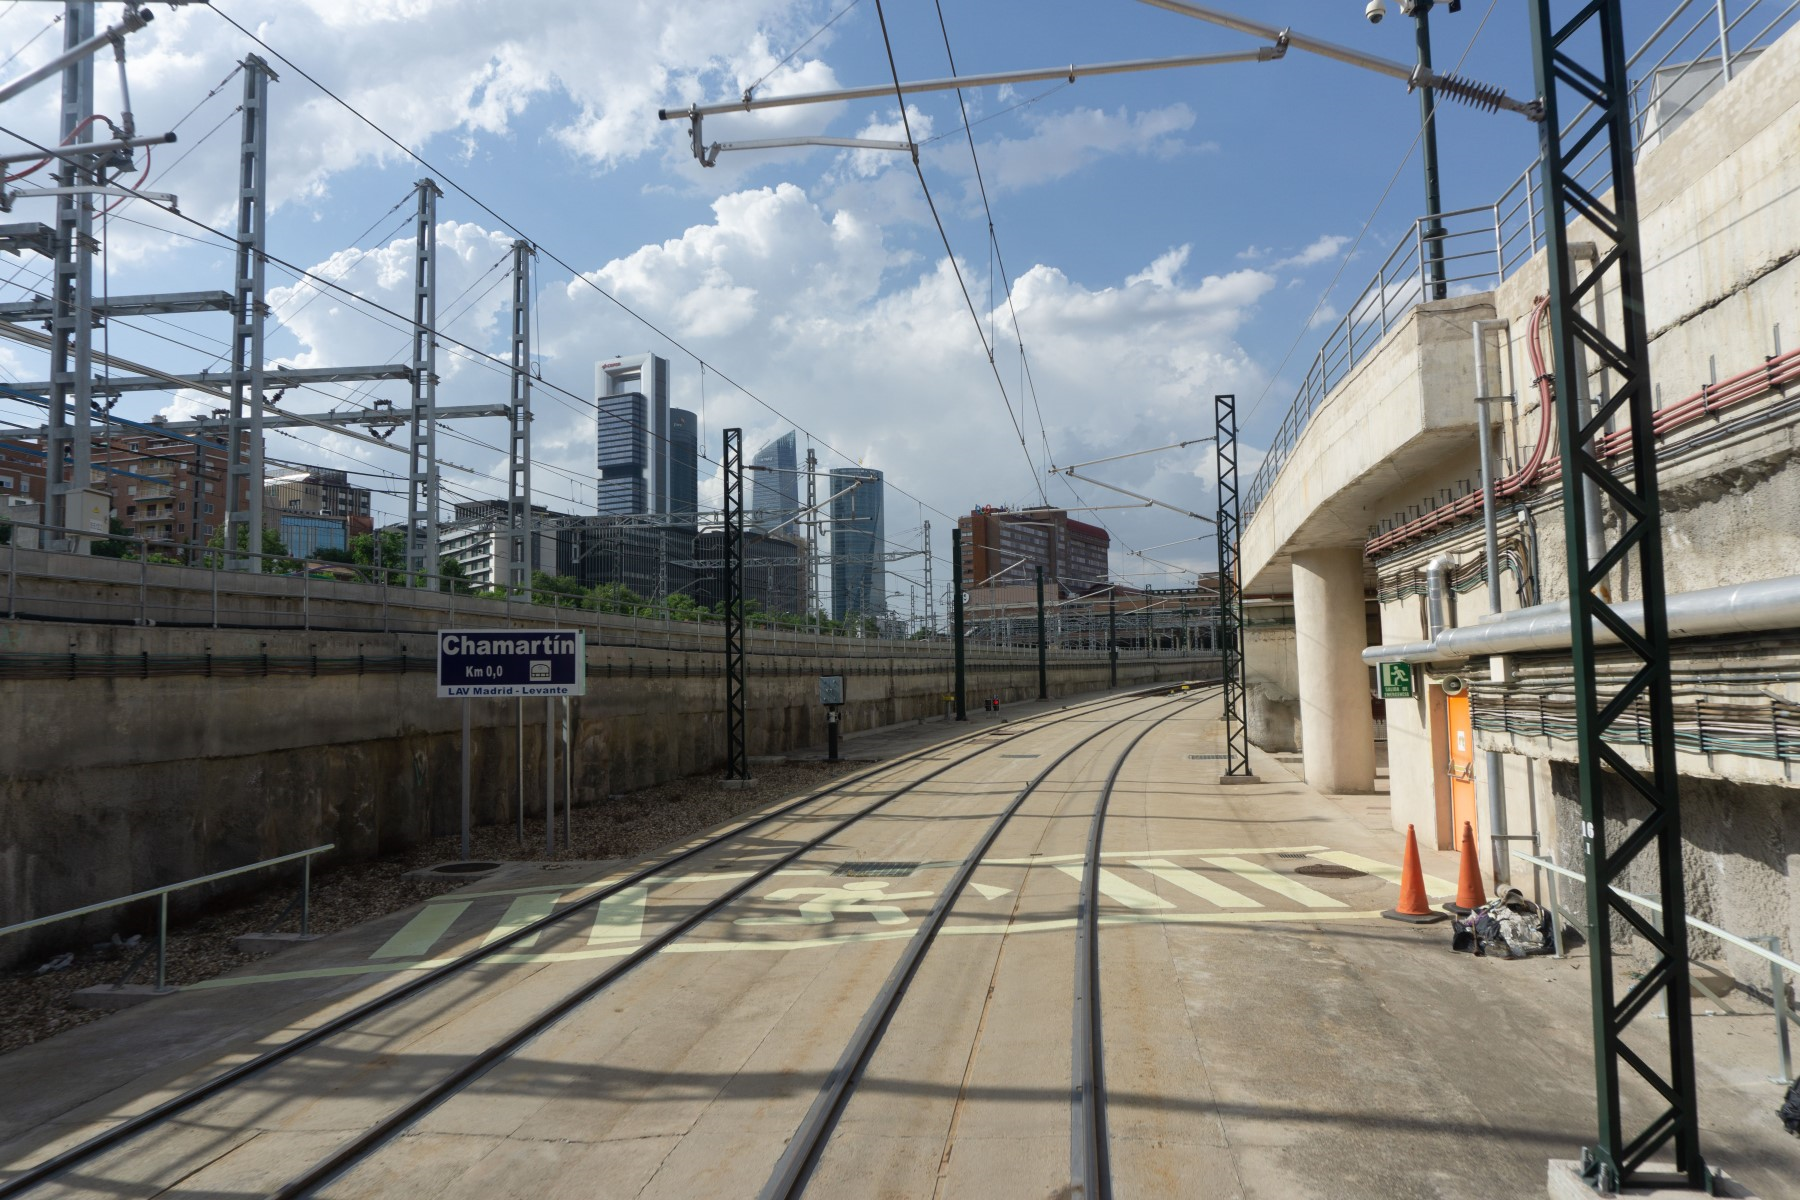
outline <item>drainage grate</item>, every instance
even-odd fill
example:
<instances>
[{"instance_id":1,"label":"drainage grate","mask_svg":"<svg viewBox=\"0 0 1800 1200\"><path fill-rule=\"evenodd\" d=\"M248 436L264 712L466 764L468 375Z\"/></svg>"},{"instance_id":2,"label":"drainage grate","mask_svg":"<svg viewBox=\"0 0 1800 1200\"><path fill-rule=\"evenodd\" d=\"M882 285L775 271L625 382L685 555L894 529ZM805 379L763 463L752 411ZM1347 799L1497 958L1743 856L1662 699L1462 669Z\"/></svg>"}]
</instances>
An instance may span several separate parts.
<instances>
[{"instance_id":1,"label":"drainage grate","mask_svg":"<svg viewBox=\"0 0 1800 1200\"><path fill-rule=\"evenodd\" d=\"M1203 754L1191 754L1187 755L1188 759L1194 761L1221 761L1226 759L1227 755L1220 753L1205 753Z\"/></svg>"},{"instance_id":2,"label":"drainage grate","mask_svg":"<svg viewBox=\"0 0 1800 1200\"><path fill-rule=\"evenodd\" d=\"M858 877L905 877L911 875L921 864L917 862L872 862L848 863L842 864L832 873L837 876Z\"/></svg>"},{"instance_id":3,"label":"drainage grate","mask_svg":"<svg viewBox=\"0 0 1800 1200\"><path fill-rule=\"evenodd\" d=\"M1309 854L1302 852L1280 852L1275 856L1282 859L1299 860L1304 860L1310 858Z\"/></svg>"},{"instance_id":4,"label":"drainage grate","mask_svg":"<svg viewBox=\"0 0 1800 1200\"><path fill-rule=\"evenodd\" d=\"M1017 753L1013 754L1004 754L1000 756L1003 759L1034 759L1040 757L1040 754L1030 753Z\"/></svg>"},{"instance_id":5,"label":"drainage grate","mask_svg":"<svg viewBox=\"0 0 1800 1200\"><path fill-rule=\"evenodd\" d=\"M1332 863L1312 863L1295 869L1297 874L1318 877L1340 879L1363 878L1368 877L1368 873L1351 867Z\"/></svg>"}]
</instances>

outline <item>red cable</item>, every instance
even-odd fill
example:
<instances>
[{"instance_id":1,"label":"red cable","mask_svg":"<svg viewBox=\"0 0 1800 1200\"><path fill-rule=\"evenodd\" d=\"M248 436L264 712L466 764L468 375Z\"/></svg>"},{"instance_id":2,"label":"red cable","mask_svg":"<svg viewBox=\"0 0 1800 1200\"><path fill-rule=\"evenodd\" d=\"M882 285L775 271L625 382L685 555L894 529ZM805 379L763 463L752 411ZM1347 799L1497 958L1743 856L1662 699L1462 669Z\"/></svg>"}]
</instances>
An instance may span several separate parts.
<instances>
[{"instance_id":1,"label":"red cable","mask_svg":"<svg viewBox=\"0 0 1800 1200\"><path fill-rule=\"evenodd\" d=\"M51 161L54 156L46 156L24 170L0 178L0 182L11 182L33 174ZM84 129L95 121L108 119L100 114L92 114L80 122L76 127L60 144L69 145Z\"/></svg>"}]
</instances>

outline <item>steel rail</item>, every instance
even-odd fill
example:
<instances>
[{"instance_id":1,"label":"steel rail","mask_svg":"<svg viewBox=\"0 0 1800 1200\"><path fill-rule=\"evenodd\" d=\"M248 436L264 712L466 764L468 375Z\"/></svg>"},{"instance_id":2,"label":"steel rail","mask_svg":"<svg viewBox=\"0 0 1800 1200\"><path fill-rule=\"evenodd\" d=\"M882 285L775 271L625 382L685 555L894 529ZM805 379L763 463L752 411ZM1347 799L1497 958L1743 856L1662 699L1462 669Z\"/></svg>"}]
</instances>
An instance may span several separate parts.
<instances>
[{"instance_id":1,"label":"steel rail","mask_svg":"<svg viewBox=\"0 0 1800 1200\"><path fill-rule=\"evenodd\" d=\"M268 1195L277 1200L292 1200L307 1195L345 1173L429 1111L452 1096L693 929L711 919L773 875L915 789L1000 746L1091 711L1087 708L1059 716L1032 729L992 742L897 787L774 860L622 957L610 970L585 983L513 1031L474 1056L383 1119ZM1144 698L1141 692L1115 702L1121 704Z\"/></svg>"},{"instance_id":2,"label":"steel rail","mask_svg":"<svg viewBox=\"0 0 1800 1200\"><path fill-rule=\"evenodd\" d=\"M922 960L935 941L945 920L998 836L1030 796L1070 757L1092 742L1118 728L1115 723L1078 740L1028 781L1015 795L960 864L952 880L909 941L789 1143L759 1195L759 1200L788 1200L804 1190L854 1088L861 1077L904 998ZM1199 692L1182 693L1166 707L1174 708L1183 701L1207 696L1217 689L1210 687ZM1178 708L1155 721L1149 729L1178 714Z\"/></svg>"},{"instance_id":3,"label":"steel rail","mask_svg":"<svg viewBox=\"0 0 1800 1200\"><path fill-rule=\"evenodd\" d=\"M870 778L901 768L929 755L988 736L993 730L980 730L882 764L801 797L674 854L637 869L581 899L352 1008L329 1021L154 1106L0 1182L0 1200L17 1196L288 1058L453 977L569 917L705 853L723 847L733 839ZM947 770L989 750L1080 714L1141 698L1141 692L1129 696L1098 701L1061 713L1046 723L993 742L942 769Z\"/></svg>"},{"instance_id":4,"label":"steel rail","mask_svg":"<svg viewBox=\"0 0 1800 1200\"><path fill-rule=\"evenodd\" d=\"M1098 880L1105 819L1115 785L1128 757L1160 721L1140 731L1119 756L1103 788L1090 825L1081 885L1076 931L1072 1049L1075 1166L1084 1200L1108 1200L1112 1197L1108 1130L1106 1125L1104 1055L1101 1020L1101 994L1098 947Z\"/></svg>"}]
</instances>

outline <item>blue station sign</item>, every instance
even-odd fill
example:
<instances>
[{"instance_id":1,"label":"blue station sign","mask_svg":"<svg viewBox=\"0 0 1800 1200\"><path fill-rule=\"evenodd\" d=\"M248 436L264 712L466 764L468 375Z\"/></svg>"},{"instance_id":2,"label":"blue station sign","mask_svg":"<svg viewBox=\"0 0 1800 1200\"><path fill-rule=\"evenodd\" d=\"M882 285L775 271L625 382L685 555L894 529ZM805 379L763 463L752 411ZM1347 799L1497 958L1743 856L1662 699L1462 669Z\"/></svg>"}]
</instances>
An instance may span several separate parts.
<instances>
[{"instance_id":1,"label":"blue station sign","mask_svg":"<svg viewBox=\"0 0 1800 1200\"><path fill-rule=\"evenodd\" d=\"M516 629L486 630L457 629L437 631L437 693L440 698L566 697L585 695L585 639L583 631Z\"/></svg>"}]
</instances>

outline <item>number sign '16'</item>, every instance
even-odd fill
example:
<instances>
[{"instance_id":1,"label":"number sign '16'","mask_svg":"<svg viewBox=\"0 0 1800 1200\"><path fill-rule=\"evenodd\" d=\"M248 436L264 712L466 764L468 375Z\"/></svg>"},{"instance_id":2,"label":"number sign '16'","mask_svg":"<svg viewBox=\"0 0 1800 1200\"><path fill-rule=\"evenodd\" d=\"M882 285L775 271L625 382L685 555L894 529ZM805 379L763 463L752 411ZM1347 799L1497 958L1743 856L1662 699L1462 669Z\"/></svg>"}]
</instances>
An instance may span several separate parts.
<instances>
[{"instance_id":1,"label":"number sign '16'","mask_svg":"<svg viewBox=\"0 0 1800 1200\"><path fill-rule=\"evenodd\" d=\"M440 698L564 697L585 695L585 637L581 630L508 629L492 630L438 630L437 663L437 693Z\"/></svg>"}]
</instances>

